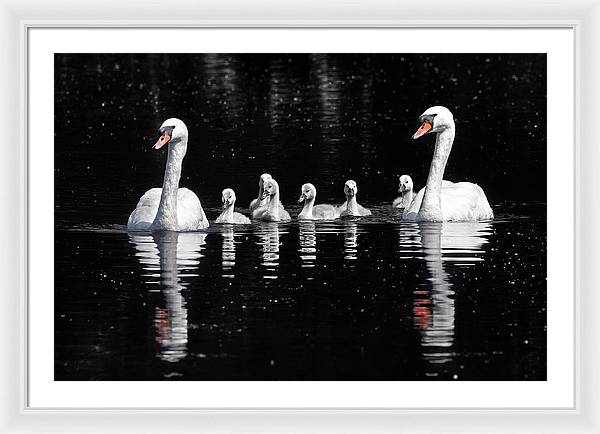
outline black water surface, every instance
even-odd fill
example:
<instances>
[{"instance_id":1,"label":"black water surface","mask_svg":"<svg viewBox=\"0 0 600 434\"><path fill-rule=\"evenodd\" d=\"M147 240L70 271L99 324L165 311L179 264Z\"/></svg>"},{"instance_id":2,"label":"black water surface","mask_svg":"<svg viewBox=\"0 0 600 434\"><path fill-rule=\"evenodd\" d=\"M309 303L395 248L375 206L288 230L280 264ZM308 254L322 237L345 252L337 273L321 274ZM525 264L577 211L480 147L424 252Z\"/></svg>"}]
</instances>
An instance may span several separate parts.
<instances>
[{"instance_id":1,"label":"black water surface","mask_svg":"<svg viewBox=\"0 0 600 434\"><path fill-rule=\"evenodd\" d=\"M393 380L519 380L546 379L546 56L523 54L382 55L277 55L57 54L55 58L55 374L56 380L271 380ZM344 181L353 177L359 185L358 199L374 211L371 218L319 222L257 223L243 226L213 225L203 233L130 234L124 229L128 216L146 189L161 186L166 153L150 150L161 122L172 115L184 119L191 135L180 184L197 192L211 221L218 215L222 188L235 188L241 212L256 194L259 174L268 170L280 183L283 202L294 217L300 211L295 202L303 182L312 182L318 189L317 202L342 203ZM410 173L418 189L425 183L432 154L432 138L412 142L417 118L428 106L446 104L455 114L457 134L444 179L477 182L485 191L497 217L492 222L428 224L401 222L399 213L388 206L396 195L398 175Z\"/></svg>"}]
</instances>

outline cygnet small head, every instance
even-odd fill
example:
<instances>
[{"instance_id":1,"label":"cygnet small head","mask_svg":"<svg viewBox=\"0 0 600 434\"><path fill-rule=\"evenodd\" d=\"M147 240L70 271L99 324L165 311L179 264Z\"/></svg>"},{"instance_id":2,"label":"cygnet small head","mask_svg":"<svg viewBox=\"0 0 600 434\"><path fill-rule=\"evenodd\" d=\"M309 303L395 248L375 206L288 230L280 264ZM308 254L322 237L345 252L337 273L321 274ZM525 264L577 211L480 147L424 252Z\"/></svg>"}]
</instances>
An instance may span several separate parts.
<instances>
[{"instance_id":1,"label":"cygnet small head","mask_svg":"<svg viewBox=\"0 0 600 434\"><path fill-rule=\"evenodd\" d=\"M413 189L413 183L412 178L408 175L401 175L399 179L399 187L398 191L401 193L414 190Z\"/></svg>"},{"instance_id":2,"label":"cygnet small head","mask_svg":"<svg viewBox=\"0 0 600 434\"><path fill-rule=\"evenodd\" d=\"M315 199L316 195L316 189L314 185L310 183L306 183L302 185L301 190L301 195L298 201L300 203L305 202L303 201L308 200Z\"/></svg>"},{"instance_id":3,"label":"cygnet small head","mask_svg":"<svg viewBox=\"0 0 600 434\"><path fill-rule=\"evenodd\" d=\"M347 197L351 197L356 195L358 191L357 183L353 180L347 180L344 186L344 192Z\"/></svg>"},{"instance_id":4,"label":"cygnet small head","mask_svg":"<svg viewBox=\"0 0 600 434\"><path fill-rule=\"evenodd\" d=\"M188 137L188 131L184 122L176 118L169 118L163 122L158 132L159 134L159 138L152 148L159 149L167 144L175 144L179 143Z\"/></svg>"},{"instance_id":5,"label":"cygnet small head","mask_svg":"<svg viewBox=\"0 0 600 434\"><path fill-rule=\"evenodd\" d=\"M270 179L272 179L271 175L267 173L264 173L260 176L259 181L259 187L263 187L265 182Z\"/></svg>"},{"instance_id":6,"label":"cygnet small head","mask_svg":"<svg viewBox=\"0 0 600 434\"><path fill-rule=\"evenodd\" d=\"M446 129L454 126L454 119L450 110L442 106L434 106L429 108L419 117L418 122L420 126L412 137L414 140L426 134L436 132L434 133L440 132Z\"/></svg>"},{"instance_id":7,"label":"cygnet small head","mask_svg":"<svg viewBox=\"0 0 600 434\"><path fill-rule=\"evenodd\" d=\"M278 183L272 178L265 181L263 189L263 193L260 199L264 199L270 196L271 196L275 195L278 191Z\"/></svg>"},{"instance_id":8,"label":"cygnet small head","mask_svg":"<svg viewBox=\"0 0 600 434\"><path fill-rule=\"evenodd\" d=\"M235 193L231 188L227 188L222 191L222 199L223 207L224 209L234 205L236 198Z\"/></svg>"}]
</instances>

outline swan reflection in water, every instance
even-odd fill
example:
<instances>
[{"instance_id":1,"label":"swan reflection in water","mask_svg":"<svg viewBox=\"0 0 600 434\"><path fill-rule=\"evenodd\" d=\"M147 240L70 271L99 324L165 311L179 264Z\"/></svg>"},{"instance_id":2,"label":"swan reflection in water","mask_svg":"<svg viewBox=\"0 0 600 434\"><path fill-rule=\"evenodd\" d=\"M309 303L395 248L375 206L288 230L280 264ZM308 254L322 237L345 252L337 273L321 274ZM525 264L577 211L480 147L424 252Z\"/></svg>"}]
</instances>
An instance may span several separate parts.
<instances>
[{"instance_id":1,"label":"swan reflection in water","mask_svg":"<svg viewBox=\"0 0 600 434\"><path fill-rule=\"evenodd\" d=\"M221 231L222 241L222 277L229 278L234 278L235 276L233 270L235 266L236 256L236 251L234 235L233 225L224 225Z\"/></svg>"},{"instance_id":2,"label":"swan reflection in water","mask_svg":"<svg viewBox=\"0 0 600 434\"><path fill-rule=\"evenodd\" d=\"M344 260L356 260L358 251L358 226L356 221L352 220L345 220L344 223Z\"/></svg>"},{"instance_id":3,"label":"swan reflection in water","mask_svg":"<svg viewBox=\"0 0 600 434\"><path fill-rule=\"evenodd\" d=\"M196 270L204 248L206 233L182 233L166 231L149 234L130 234L130 241L136 249L136 255L146 273L142 275L150 287L157 285L164 298L164 307L156 307L154 312L155 340L159 344L158 357L162 360L169 362L177 362L183 359L187 354L188 331L186 302L182 294L182 290L186 284L184 278L196 276L191 270Z\"/></svg>"},{"instance_id":4,"label":"swan reflection in water","mask_svg":"<svg viewBox=\"0 0 600 434\"><path fill-rule=\"evenodd\" d=\"M444 264L453 263L472 267L475 263L483 261L484 246L492 230L489 222L453 222L435 223L429 222L415 224L418 235L416 241L420 244L428 273L427 283L419 286L414 292L414 319L415 327L420 333L423 358L428 362L426 376L436 377L446 371L454 357L453 351L455 322L455 306L453 285L450 281L450 276ZM410 249L413 245L409 244L402 247Z\"/></svg>"},{"instance_id":5,"label":"swan reflection in water","mask_svg":"<svg viewBox=\"0 0 600 434\"><path fill-rule=\"evenodd\" d=\"M304 220L299 222L299 251L302 262L301 266L311 268L315 266L316 258L316 226L314 221Z\"/></svg>"},{"instance_id":6,"label":"swan reflection in water","mask_svg":"<svg viewBox=\"0 0 600 434\"><path fill-rule=\"evenodd\" d=\"M279 254L280 242L280 235L278 223L272 222L261 224L260 232L258 232L258 245L260 245L262 249L262 259L261 266L264 267L264 273L263 278L268 279L277 279L278 277Z\"/></svg>"}]
</instances>

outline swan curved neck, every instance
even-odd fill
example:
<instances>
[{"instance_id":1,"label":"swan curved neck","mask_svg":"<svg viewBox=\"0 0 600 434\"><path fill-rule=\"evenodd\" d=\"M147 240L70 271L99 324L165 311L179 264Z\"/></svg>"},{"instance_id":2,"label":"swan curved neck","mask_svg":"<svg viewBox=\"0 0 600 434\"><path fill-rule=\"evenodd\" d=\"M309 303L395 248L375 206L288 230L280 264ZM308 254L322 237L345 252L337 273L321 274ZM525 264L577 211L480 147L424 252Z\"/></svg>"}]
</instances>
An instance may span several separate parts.
<instances>
[{"instance_id":1,"label":"swan curved neck","mask_svg":"<svg viewBox=\"0 0 600 434\"><path fill-rule=\"evenodd\" d=\"M272 195L270 196L268 206L267 208L269 213L273 216L277 218L279 218L279 198L280 196L278 191L277 191Z\"/></svg>"},{"instance_id":2,"label":"swan curved neck","mask_svg":"<svg viewBox=\"0 0 600 434\"><path fill-rule=\"evenodd\" d=\"M454 124L437 134L434 155L432 160L421 207L417 216L417 220L424 221L442 221L441 196L441 189L444 172L452 146L454 140L455 132Z\"/></svg>"},{"instance_id":3,"label":"swan curved neck","mask_svg":"<svg viewBox=\"0 0 600 434\"><path fill-rule=\"evenodd\" d=\"M234 204L231 204L224 209L221 215L223 218L227 218L227 219L231 218L232 219L234 215Z\"/></svg>"},{"instance_id":4,"label":"swan curved neck","mask_svg":"<svg viewBox=\"0 0 600 434\"><path fill-rule=\"evenodd\" d=\"M313 199L308 199L304 201L304 206L300 214L304 216L312 216L313 209L315 200L315 198L311 198Z\"/></svg>"},{"instance_id":5,"label":"swan curved neck","mask_svg":"<svg viewBox=\"0 0 600 434\"><path fill-rule=\"evenodd\" d=\"M358 206L356 198L356 195L352 196L347 196L347 211L352 213L353 214L358 214Z\"/></svg>"},{"instance_id":6,"label":"swan curved neck","mask_svg":"<svg viewBox=\"0 0 600 434\"><path fill-rule=\"evenodd\" d=\"M151 228L155 230L172 230L177 231L179 228L177 216L177 197L183 159L185 155L187 146L187 138L183 138L179 143L169 145L168 153L160 201L157 213Z\"/></svg>"}]
</instances>

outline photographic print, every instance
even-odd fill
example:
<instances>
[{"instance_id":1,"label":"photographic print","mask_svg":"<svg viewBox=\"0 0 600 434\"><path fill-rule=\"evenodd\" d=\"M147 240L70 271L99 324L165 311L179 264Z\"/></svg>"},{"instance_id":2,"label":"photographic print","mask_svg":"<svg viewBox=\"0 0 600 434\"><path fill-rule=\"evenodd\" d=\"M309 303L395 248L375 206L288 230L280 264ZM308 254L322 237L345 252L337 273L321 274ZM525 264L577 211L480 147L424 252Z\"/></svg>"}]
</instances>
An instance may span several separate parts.
<instances>
[{"instance_id":1,"label":"photographic print","mask_svg":"<svg viewBox=\"0 0 600 434\"><path fill-rule=\"evenodd\" d=\"M380 54L93 53L54 54L54 380L106 380L376 380L391 381L546 380L547 374L547 180L547 54L529 53Z\"/></svg>"}]
</instances>

